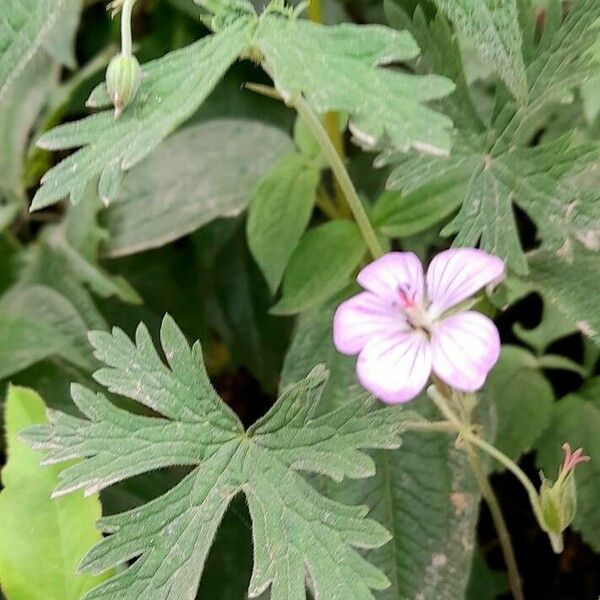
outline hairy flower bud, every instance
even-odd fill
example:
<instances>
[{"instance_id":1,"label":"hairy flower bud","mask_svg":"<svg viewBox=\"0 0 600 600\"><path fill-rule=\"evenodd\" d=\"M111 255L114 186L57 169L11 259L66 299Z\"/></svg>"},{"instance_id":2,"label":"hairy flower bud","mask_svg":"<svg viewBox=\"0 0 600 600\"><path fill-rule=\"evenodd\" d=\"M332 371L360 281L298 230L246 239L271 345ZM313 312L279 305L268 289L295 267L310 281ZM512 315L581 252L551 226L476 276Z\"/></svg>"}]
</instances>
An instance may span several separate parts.
<instances>
[{"instance_id":1,"label":"hairy flower bud","mask_svg":"<svg viewBox=\"0 0 600 600\"><path fill-rule=\"evenodd\" d=\"M138 61L134 56L130 55L119 54L112 59L107 69L106 76L106 85L108 94L115 108L115 118L119 118L123 110L134 98L139 88L141 80L142 74L141 68Z\"/></svg>"},{"instance_id":2,"label":"hairy flower bud","mask_svg":"<svg viewBox=\"0 0 600 600\"><path fill-rule=\"evenodd\" d=\"M538 519L541 527L548 533L554 550L558 552L562 551L562 533L572 522L576 514L577 496L574 475L574 469L577 464L589 460L588 456L583 455L582 448L572 452L569 444L565 443L563 449L565 456L556 481L551 483L542 473L542 483L539 496L540 501Z\"/></svg>"}]
</instances>

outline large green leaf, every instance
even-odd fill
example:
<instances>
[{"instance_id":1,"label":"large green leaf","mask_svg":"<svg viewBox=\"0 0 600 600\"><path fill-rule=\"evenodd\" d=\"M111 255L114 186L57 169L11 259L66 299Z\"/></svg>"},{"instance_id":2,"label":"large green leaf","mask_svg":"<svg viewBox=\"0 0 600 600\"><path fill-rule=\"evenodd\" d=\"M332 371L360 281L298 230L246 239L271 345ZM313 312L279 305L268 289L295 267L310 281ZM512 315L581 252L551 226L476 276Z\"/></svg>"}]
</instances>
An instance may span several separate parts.
<instances>
[{"instance_id":1,"label":"large green leaf","mask_svg":"<svg viewBox=\"0 0 600 600\"><path fill-rule=\"evenodd\" d=\"M101 507L97 495L85 498L80 493L54 501L49 496L56 485L63 466L40 467L40 454L28 448L17 436L23 428L45 423L45 407L41 398L34 392L25 388L10 387L6 404L7 462L1 472L3 488L0 498L0 584L7 600L79 600L82 594L102 581L102 577L75 574L75 569L85 553L102 538L93 525L101 515Z\"/></svg>"},{"instance_id":2,"label":"large green leaf","mask_svg":"<svg viewBox=\"0 0 600 600\"><path fill-rule=\"evenodd\" d=\"M524 18L523 38L528 40L524 51L526 59L528 103L518 106L501 89L496 94L495 105L488 123L483 124L480 116L468 100L462 70L460 92L443 101L443 105L459 124L451 156L442 160L413 154L406 157L388 153L381 161L399 164L388 185L407 194L422 187L443 183L445 178L462 176L466 188L462 208L452 222L441 232L445 235L456 234L454 244L460 246L480 245L483 249L505 258L511 268L520 273L527 273L528 267L518 234L513 203L519 206L534 221L544 249L569 255L576 246L596 247L599 234L600 206L595 195L575 186L572 176L598 157L596 144L580 143L570 134L535 145L535 133L545 126L548 116L558 109L589 74L594 62L589 51L597 36L597 21L600 16L600 5L595 1L581 0L563 19L556 2L549 13L542 37L535 35L535 22ZM398 20L401 26L408 26L420 45L428 49L416 66L419 72L446 72L448 59L454 65L460 58L450 33L439 17L429 24L418 10L412 19Z\"/></svg>"},{"instance_id":3,"label":"large green leaf","mask_svg":"<svg viewBox=\"0 0 600 600\"><path fill-rule=\"evenodd\" d=\"M183 121L190 116L208 95L228 68L246 46L249 34L247 22L243 21L193 44L145 65L143 82L136 98L119 119L115 120L110 110L89 117L79 122L62 125L45 134L39 141L40 147L53 150L83 147L46 173L32 204L32 209L42 208L69 196L74 203L78 201L90 181L103 175L105 180L114 180L119 170L127 170L142 160L170 133Z\"/></svg>"},{"instance_id":4,"label":"large green leaf","mask_svg":"<svg viewBox=\"0 0 600 600\"><path fill-rule=\"evenodd\" d=\"M462 454L454 449L452 439L441 434L405 433L401 450L373 453L377 471L372 479L336 486L321 478L316 484L329 496L339 501L368 504L372 510L371 514L392 533L392 540L380 549L367 551L366 556L383 570L391 581L391 586L376 596L382 600L403 600L410 598L453 600L463 597L469 576L479 504L479 497ZM354 371L355 358L340 355L333 346L331 325L334 303L304 314L299 321L298 329L285 362L282 378L282 386L308 372L316 363L324 362L330 370L330 378L325 388L319 408L325 412L337 407L348 408L362 393ZM418 410L430 413L429 405L421 401L415 401Z\"/></svg>"},{"instance_id":5,"label":"large green leaf","mask_svg":"<svg viewBox=\"0 0 600 600\"><path fill-rule=\"evenodd\" d=\"M497 420L496 447L513 460L517 460L524 453L530 450L548 425L551 417L554 398L552 387L543 374L537 359L526 350L516 346L504 345L499 360L486 381L483 395L484 401L494 402ZM495 468L500 468L499 463L494 463Z\"/></svg>"},{"instance_id":6,"label":"large green leaf","mask_svg":"<svg viewBox=\"0 0 600 600\"><path fill-rule=\"evenodd\" d=\"M361 26L344 24L333 27L327 27L302 20L288 20L273 15L262 19L256 33L256 43L264 57L263 63L280 93L293 101L294 95L302 93L318 113L335 110L350 114L350 127L357 141L368 148L373 148L385 136L395 148L405 151L411 148L437 155L446 155L450 146L449 131L451 123L447 117L428 108L424 103L443 97L453 90L453 84L445 78L434 76L417 77L385 67L391 63L405 61L416 56L419 50L410 34L375 25ZM318 56L328 57L316 66L314 62Z\"/></svg>"},{"instance_id":7,"label":"large green leaf","mask_svg":"<svg viewBox=\"0 0 600 600\"><path fill-rule=\"evenodd\" d=\"M163 245L192 232L218 217L231 217L240 213L248 205L253 189L279 155L292 149L291 139L282 130L254 121L239 119L216 119L186 128L170 138L128 174L116 202L106 212L106 225L110 233L106 251L111 256L127 255Z\"/></svg>"},{"instance_id":8,"label":"large green leaf","mask_svg":"<svg viewBox=\"0 0 600 600\"><path fill-rule=\"evenodd\" d=\"M469 38L477 47L485 59L496 71L519 101L524 102L527 97L526 73L522 52L522 39L518 16L517 0L434 0L434 2L455 25L459 31Z\"/></svg>"},{"instance_id":9,"label":"large green leaf","mask_svg":"<svg viewBox=\"0 0 600 600\"><path fill-rule=\"evenodd\" d=\"M561 446L567 441L573 449L583 447L585 454L590 455L592 460L578 466L575 472L577 495L577 509L573 527L579 531L596 552L600 551L600 506L598 499L600 492L600 470L599 461L595 460L600 454L600 406L596 389L595 400L591 401L577 394L570 395L560 400L554 408L550 425L537 444L537 464L549 479L555 479L562 460Z\"/></svg>"},{"instance_id":10,"label":"large green leaf","mask_svg":"<svg viewBox=\"0 0 600 600\"><path fill-rule=\"evenodd\" d=\"M263 272L271 290L275 292L279 286L287 264L309 222L315 200L316 187L320 176L319 169L299 153L292 153L281 158L271 169L254 192L249 209L247 225L248 243L252 254Z\"/></svg>"},{"instance_id":11,"label":"large green leaf","mask_svg":"<svg viewBox=\"0 0 600 600\"><path fill-rule=\"evenodd\" d=\"M162 348L169 365L163 364L144 326L138 328L135 344L116 328L112 334L97 332L91 336L98 358L107 365L95 374L96 379L114 393L123 394L153 409L160 417L140 416L115 407L105 397L76 385L72 396L87 420L51 411L49 425L31 427L22 434L35 448L46 449L48 461L59 462L80 456L82 461L65 469L53 495L60 496L82 488L89 494L134 475L172 465L195 465L194 470L167 493L141 507L100 520L102 530L110 535L91 550L81 563L84 572L99 573L137 557L135 562L85 596L87 600L118 597L124 600L193 599L214 535L232 498L242 490L246 497L253 525L254 568L248 591L252 598L270 587L272 600L304 600L306 575L316 596L333 599L373 599L371 590L384 588L390 583L378 569L359 556L355 548L378 547L390 538L384 527L365 517L367 508L342 504L323 497L298 474L298 470L325 474L337 480L371 476L376 468L371 458L360 449L397 447L406 412L392 407L384 409L365 395L352 399L345 406L316 418L314 414L324 379L324 369L314 369L308 377L286 388L270 412L245 432L233 412L219 399L206 376L199 344L190 347L173 321L165 317L161 331Z\"/></svg>"},{"instance_id":12,"label":"large green leaf","mask_svg":"<svg viewBox=\"0 0 600 600\"><path fill-rule=\"evenodd\" d=\"M282 297L272 310L273 314L292 314L304 311L326 300L349 283L351 275L360 263L366 252L366 246L359 229L355 223L347 220L335 220L313 228L304 235L291 257L284 277Z\"/></svg>"}]
</instances>

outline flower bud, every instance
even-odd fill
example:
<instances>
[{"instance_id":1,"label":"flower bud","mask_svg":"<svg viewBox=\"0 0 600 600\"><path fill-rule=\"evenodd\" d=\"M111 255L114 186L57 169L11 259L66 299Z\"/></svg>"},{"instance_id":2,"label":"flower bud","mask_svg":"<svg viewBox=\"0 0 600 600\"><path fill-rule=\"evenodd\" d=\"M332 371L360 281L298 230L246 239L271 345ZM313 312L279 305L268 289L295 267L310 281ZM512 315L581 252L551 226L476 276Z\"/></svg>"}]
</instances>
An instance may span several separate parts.
<instances>
[{"instance_id":1,"label":"flower bud","mask_svg":"<svg viewBox=\"0 0 600 600\"><path fill-rule=\"evenodd\" d=\"M577 464L587 461L590 457L583 455L582 448L572 452L569 444L565 443L562 447L565 454L556 482L551 482L542 474L542 483L539 498L539 512L537 516L541 527L548 533L554 550L558 552L562 551L562 533L572 522L576 514L577 496L574 474L574 469Z\"/></svg>"},{"instance_id":2,"label":"flower bud","mask_svg":"<svg viewBox=\"0 0 600 600\"><path fill-rule=\"evenodd\" d=\"M115 108L115 118L119 118L123 110L134 98L139 88L141 80L142 74L141 68L138 61L134 56L130 55L119 54L112 59L107 69L106 76L106 85L108 94Z\"/></svg>"}]
</instances>

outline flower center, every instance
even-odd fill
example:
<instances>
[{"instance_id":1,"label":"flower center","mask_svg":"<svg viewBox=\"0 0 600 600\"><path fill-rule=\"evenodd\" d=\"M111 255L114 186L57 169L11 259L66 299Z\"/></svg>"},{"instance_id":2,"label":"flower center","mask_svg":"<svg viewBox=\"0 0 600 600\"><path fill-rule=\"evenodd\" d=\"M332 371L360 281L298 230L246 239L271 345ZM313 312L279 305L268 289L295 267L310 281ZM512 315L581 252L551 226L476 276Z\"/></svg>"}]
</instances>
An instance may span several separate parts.
<instances>
[{"instance_id":1,"label":"flower center","mask_svg":"<svg viewBox=\"0 0 600 600\"><path fill-rule=\"evenodd\" d=\"M402 284L398 286L398 294L399 298L398 305L411 327L417 330L421 330L429 336L431 322L426 310L423 307L416 299L416 291L411 289L407 286Z\"/></svg>"}]
</instances>

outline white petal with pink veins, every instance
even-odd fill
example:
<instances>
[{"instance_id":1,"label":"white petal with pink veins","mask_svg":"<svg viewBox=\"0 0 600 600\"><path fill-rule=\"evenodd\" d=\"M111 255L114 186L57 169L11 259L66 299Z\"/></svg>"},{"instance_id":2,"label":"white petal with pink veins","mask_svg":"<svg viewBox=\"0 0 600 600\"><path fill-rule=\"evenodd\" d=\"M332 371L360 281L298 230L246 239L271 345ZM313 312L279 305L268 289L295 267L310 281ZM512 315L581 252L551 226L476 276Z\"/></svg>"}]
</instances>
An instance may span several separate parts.
<instances>
[{"instance_id":1,"label":"white petal with pink veins","mask_svg":"<svg viewBox=\"0 0 600 600\"><path fill-rule=\"evenodd\" d=\"M333 337L335 347L342 353L352 355L360 352L370 337L375 336L382 336L409 329L406 319L399 310L386 300L370 292L363 292L340 304L335 313L333 324Z\"/></svg>"},{"instance_id":2,"label":"white petal with pink veins","mask_svg":"<svg viewBox=\"0 0 600 600\"><path fill-rule=\"evenodd\" d=\"M388 403L397 403L406 402L416 397L423 389L428 380L431 370L431 353L428 340L425 335L419 332L397 333L385 337L371 338L366 344L358 357L357 368L358 379L363 386L378 398Z\"/></svg>"},{"instance_id":3,"label":"white petal with pink veins","mask_svg":"<svg viewBox=\"0 0 600 600\"><path fill-rule=\"evenodd\" d=\"M475 391L482 387L489 372L497 361L500 353L500 339L495 324L487 317L472 310L451 316L438 322L433 325L431 342L433 370L437 376L450 386L462 391Z\"/></svg>"},{"instance_id":4,"label":"white petal with pink veins","mask_svg":"<svg viewBox=\"0 0 600 600\"><path fill-rule=\"evenodd\" d=\"M391 302L397 303L406 298L412 302L418 303L422 299L424 290L424 279L422 263L413 252L391 252L381 257L362 269L358 275L357 280L362 287Z\"/></svg>"},{"instance_id":5,"label":"white petal with pink veins","mask_svg":"<svg viewBox=\"0 0 600 600\"><path fill-rule=\"evenodd\" d=\"M431 303L428 312L432 318L437 318L445 311L471 297L485 286L499 281L505 276L505 266L502 260L481 250L470 248L455 248L440 253L432 261L428 269L426 278L427 296Z\"/></svg>"}]
</instances>

